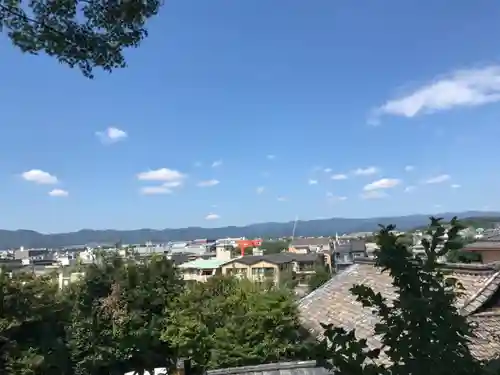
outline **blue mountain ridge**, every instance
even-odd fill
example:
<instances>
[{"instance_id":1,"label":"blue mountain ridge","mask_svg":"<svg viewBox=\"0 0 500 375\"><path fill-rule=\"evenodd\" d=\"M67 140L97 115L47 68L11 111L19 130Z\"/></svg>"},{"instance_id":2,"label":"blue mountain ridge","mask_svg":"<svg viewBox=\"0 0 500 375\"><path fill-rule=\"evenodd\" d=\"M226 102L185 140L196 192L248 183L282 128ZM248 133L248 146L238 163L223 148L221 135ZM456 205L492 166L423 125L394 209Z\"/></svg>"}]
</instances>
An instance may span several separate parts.
<instances>
[{"instance_id":1,"label":"blue mountain ridge","mask_svg":"<svg viewBox=\"0 0 500 375\"><path fill-rule=\"evenodd\" d=\"M188 240L203 238L215 239L229 237L266 238L287 237L292 235L294 221L284 223L270 222L252 224L238 227L232 226L213 228L191 227L174 229L100 230L83 229L76 232L49 234L44 234L30 230L0 230L0 249L14 248L22 246L27 248L38 247L57 247L75 245L83 245L93 243L114 243L118 242L135 244L150 241L158 243L164 243L169 241ZM460 218L481 217L500 217L500 212L465 211L467 212L449 212L430 215L420 214L403 216L364 218L335 218L298 221L296 227L295 236L329 236L346 233L370 231L378 230L378 225L396 224L398 230L407 230L427 224L430 216L441 217L448 221L456 215Z\"/></svg>"}]
</instances>

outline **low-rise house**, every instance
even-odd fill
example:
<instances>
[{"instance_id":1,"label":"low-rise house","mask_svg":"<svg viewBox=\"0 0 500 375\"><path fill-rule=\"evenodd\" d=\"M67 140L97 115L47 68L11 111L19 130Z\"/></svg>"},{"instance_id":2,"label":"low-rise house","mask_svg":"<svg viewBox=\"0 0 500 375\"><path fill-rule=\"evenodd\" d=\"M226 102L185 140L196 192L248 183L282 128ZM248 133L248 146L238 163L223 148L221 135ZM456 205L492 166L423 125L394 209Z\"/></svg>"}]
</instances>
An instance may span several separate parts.
<instances>
[{"instance_id":1,"label":"low-rise house","mask_svg":"<svg viewBox=\"0 0 500 375\"><path fill-rule=\"evenodd\" d=\"M179 265L178 267L181 271L185 281L191 281L206 282L210 277L221 274L221 266L227 262L223 260L211 259L202 259L200 258L195 260L185 263Z\"/></svg>"},{"instance_id":2,"label":"low-rise house","mask_svg":"<svg viewBox=\"0 0 500 375\"><path fill-rule=\"evenodd\" d=\"M500 234L496 233L482 238L477 241L467 245L462 250L477 253L481 255L482 263L489 263L496 262L500 261Z\"/></svg>"},{"instance_id":3,"label":"low-rise house","mask_svg":"<svg viewBox=\"0 0 500 375\"><path fill-rule=\"evenodd\" d=\"M321 238L299 238L292 240L289 246L288 251L294 253L303 253L303 254L311 252L329 252L333 249L332 241L327 237L323 237Z\"/></svg>"},{"instance_id":4,"label":"low-rise house","mask_svg":"<svg viewBox=\"0 0 500 375\"><path fill-rule=\"evenodd\" d=\"M285 274L297 280L299 283L306 284L311 276L315 273L318 266L324 266L324 259L323 254L318 253L300 254L286 252L282 253L257 256L246 256L237 258L225 263L222 267L222 273L225 275L230 275L247 278L253 281L258 281L271 280L278 283Z\"/></svg>"},{"instance_id":5,"label":"low-rise house","mask_svg":"<svg viewBox=\"0 0 500 375\"><path fill-rule=\"evenodd\" d=\"M226 263L222 267L222 273L225 275L234 276L244 278L258 282L269 280L277 283L284 272L292 272L293 264L293 260L282 253L280 254L273 254L261 256L246 256L234 259Z\"/></svg>"},{"instance_id":6,"label":"low-rise house","mask_svg":"<svg viewBox=\"0 0 500 375\"><path fill-rule=\"evenodd\" d=\"M363 284L373 289L375 293L379 293L390 302L397 297L392 284L392 279L389 274L374 266L374 260L357 258L355 263L342 272L336 275L324 285L300 300L298 307L302 324L314 334L321 338L323 331L320 323L328 323L348 330L355 329L357 338L366 339L369 347L376 348L381 346L379 338L374 335L374 328L378 320L369 308L364 308L349 291L354 284ZM443 264L442 267L446 269L450 275L457 279L463 287L462 293L457 302L460 313L467 317L476 327L475 331L476 337L472 338L470 348L473 354L480 360L487 360L496 357L500 354L500 341L496 338L500 328L500 269L498 264Z\"/></svg>"},{"instance_id":7,"label":"low-rise house","mask_svg":"<svg viewBox=\"0 0 500 375\"><path fill-rule=\"evenodd\" d=\"M366 244L364 240L353 240L343 243L335 244L333 251L333 261L332 267L337 271L341 271L354 263L354 259L358 257L367 257Z\"/></svg>"}]
</instances>

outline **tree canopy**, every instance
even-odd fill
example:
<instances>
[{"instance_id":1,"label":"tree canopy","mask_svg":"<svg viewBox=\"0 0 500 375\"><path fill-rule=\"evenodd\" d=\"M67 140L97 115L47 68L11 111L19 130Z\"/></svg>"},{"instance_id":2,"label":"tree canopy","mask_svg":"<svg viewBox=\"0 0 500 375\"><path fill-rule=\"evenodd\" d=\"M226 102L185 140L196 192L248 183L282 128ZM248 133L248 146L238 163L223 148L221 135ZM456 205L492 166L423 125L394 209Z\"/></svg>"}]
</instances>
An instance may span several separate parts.
<instances>
[{"instance_id":1,"label":"tree canopy","mask_svg":"<svg viewBox=\"0 0 500 375\"><path fill-rule=\"evenodd\" d=\"M124 50L131 47L137 47L147 35L146 23L152 17L157 14L161 6L160 0L125 0L121 1L81 0L70 1L66 0L34 0L27 2L16 0L0 0L0 31L5 31L13 44L23 52L34 54L44 53L71 67L79 67L85 76L92 78L94 69L99 68L109 72L117 68L125 67Z\"/></svg>"},{"instance_id":2,"label":"tree canopy","mask_svg":"<svg viewBox=\"0 0 500 375\"><path fill-rule=\"evenodd\" d=\"M376 239L380 249L376 255L376 266L391 275L396 298L391 301L365 285L354 285L351 290L359 303L372 310L376 317L375 334L381 338L381 348L368 347L367 340L357 338L356 331L324 324L324 339L318 343L301 327L294 297L288 288L268 282L256 283L236 278L214 276L205 283L184 284L169 260L162 256L155 256L149 259L137 259L131 254L121 257L114 253L101 254L95 263L87 267L82 278L61 291L52 276L0 273L0 373L7 375L120 375L134 370L139 373L158 367L172 368L180 358L189 358L198 366L208 369L302 359L316 359L337 373L363 375L401 375L416 374L469 375L484 374L485 367L471 355L468 341L473 331L467 320L458 311L455 302L459 293L458 282L444 273L437 260L463 245L457 234L462 227L454 218L447 240L443 240L444 228L439 220L433 218L426 232L433 238L423 240L425 257L415 257L408 251L407 244L393 233L394 226L382 227Z\"/></svg>"}]
</instances>

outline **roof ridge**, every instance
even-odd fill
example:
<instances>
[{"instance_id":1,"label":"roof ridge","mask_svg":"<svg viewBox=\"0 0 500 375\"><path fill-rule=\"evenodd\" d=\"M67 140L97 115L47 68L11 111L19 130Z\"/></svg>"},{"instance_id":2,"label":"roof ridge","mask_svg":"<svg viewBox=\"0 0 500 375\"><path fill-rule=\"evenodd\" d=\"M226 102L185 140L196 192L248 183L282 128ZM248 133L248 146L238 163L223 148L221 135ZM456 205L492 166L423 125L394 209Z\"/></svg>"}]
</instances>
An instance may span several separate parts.
<instances>
[{"instance_id":1,"label":"roof ridge","mask_svg":"<svg viewBox=\"0 0 500 375\"><path fill-rule=\"evenodd\" d=\"M449 270L460 273L467 273L482 272L480 273L489 272L498 272L500 269L500 262L494 262L492 263L483 264L469 263L440 263L439 265L442 269ZM354 257L354 264L371 264L375 266L376 259L372 258L360 257Z\"/></svg>"},{"instance_id":2,"label":"roof ridge","mask_svg":"<svg viewBox=\"0 0 500 375\"><path fill-rule=\"evenodd\" d=\"M220 369L210 370L205 373L208 375L215 375L238 374L245 373L284 370L298 368L307 368L320 367L315 360L308 360L306 361L300 361L280 362L265 364L255 365L236 367L224 368Z\"/></svg>"},{"instance_id":3,"label":"roof ridge","mask_svg":"<svg viewBox=\"0 0 500 375\"><path fill-rule=\"evenodd\" d=\"M476 293L470 297L468 301L465 302L460 310L460 314L467 316L475 312L488 301L491 297L498 289L500 285L500 271L492 275Z\"/></svg>"}]
</instances>

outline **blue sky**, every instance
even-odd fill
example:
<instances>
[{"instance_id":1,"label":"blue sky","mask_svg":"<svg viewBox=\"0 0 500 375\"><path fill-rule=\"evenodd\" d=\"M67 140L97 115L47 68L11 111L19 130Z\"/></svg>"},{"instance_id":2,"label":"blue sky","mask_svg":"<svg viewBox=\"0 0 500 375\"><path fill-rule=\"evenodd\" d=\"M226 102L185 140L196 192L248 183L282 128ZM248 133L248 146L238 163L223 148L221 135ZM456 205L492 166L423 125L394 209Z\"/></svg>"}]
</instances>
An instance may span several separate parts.
<instances>
[{"instance_id":1,"label":"blue sky","mask_svg":"<svg viewBox=\"0 0 500 375\"><path fill-rule=\"evenodd\" d=\"M254 222L331 217L365 217L473 209L500 209L496 200L500 185L497 158L500 130L500 47L498 43L500 4L494 1L377 1L285 0L257 1L214 0L170 0L150 25L150 36L139 49L127 51L129 68L109 74L98 72L93 81L47 57L22 55L3 35L0 39L1 89L0 209L0 229L29 228L47 233L83 229L243 225Z\"/></svg>"}]
</instances>

